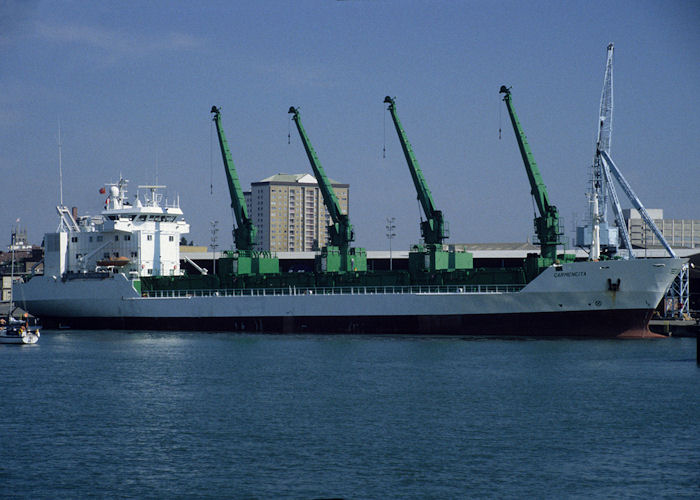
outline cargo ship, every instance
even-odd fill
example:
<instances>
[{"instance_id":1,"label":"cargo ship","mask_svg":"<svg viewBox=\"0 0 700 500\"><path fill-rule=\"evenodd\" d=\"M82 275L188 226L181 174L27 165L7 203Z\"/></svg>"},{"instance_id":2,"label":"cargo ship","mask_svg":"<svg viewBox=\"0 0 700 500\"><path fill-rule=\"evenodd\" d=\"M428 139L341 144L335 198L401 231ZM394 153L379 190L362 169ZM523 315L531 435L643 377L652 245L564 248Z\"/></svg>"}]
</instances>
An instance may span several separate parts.
<instances>
[{"instance_id":1,"label":"cargo ship","mask_svg":"<svg viewBox=\"0 0 700 500\"><path fill-rule=\"evenodd\" d=\"M448 225L434 201L397 114L394 99L386 98L425 219L420 222L422 240L409 251L408 270L368 271L366 249L353 247L354 229L339 202L301 122L298 109L289 107L329 215L328 240L315 257L314 271L281 273L277 256L257 249L256 228L250 217L221 122L220 109L212 108L236 225L233 231L235 249L224 253L211 273L191 262L194 271L184 272L181 266L179 240L190 231L178 201L169 204L160 191L164 186L140 186L132 203L128 200L126 179L106 185L100 192L107 195L101 215L77 217L64 206L57 207L61 220L58 232L45 235L44 272L16 285L15 295L23 308L40 317L46 326L79 328L249 331L260 332L534 336L651 336L647 322L685 262L677 258L623 260L604 257L576 262L573 255L558 252L562 242L557 208L549 202L547 192L512 105L509 87L502 88L539 215L533 221L541 252L529 254L521 266L509 268L478 268L471 253L447 248Z\"/></svg>"},{"instance_id":2,"label":"cargo ship","mask_svg":"<svg viewBox=\"0 0 700 500\"><path fill-rule=\"evenodd\" d=\"M255 272L250 263L275 261L270 255L246 257L237 252L228 252L219 260L217 273L185 274L180 265L180 238L190 231L178 202L169 204L159 192L161 186L139 186L145 193L128 202L125 180L105 186L108 196L100 215L74 218L70 211L59 207L61 229L45 235L44 271L15 286L14 295L20 304L50 328L193 330L316 333L373 333L447 335L568 336L650 336L647 325L652 313L682 266L683 260L670 258L552 263L528 281L526 269L487 269L435 270L418 279L410 271L376 272L369 271L289 273Z\"/></svg>"}]
</instances>

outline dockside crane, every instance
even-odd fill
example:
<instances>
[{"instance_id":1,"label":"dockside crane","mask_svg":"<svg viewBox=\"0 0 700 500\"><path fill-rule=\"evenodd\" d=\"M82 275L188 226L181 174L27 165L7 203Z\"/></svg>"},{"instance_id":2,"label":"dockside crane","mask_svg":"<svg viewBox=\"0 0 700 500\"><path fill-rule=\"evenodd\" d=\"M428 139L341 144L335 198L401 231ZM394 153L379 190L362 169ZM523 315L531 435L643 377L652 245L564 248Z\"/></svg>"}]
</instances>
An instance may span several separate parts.
<instances>
[{"instance_id":1,"label":"dockside crane","mask_svg":"<svg viewBox=\"0 0 700 500\"><path fill-rule=\"evenodd\" d=\"M342 212L333 188L302 124L298 109L292 106L288 111L296 125L299 134L319 187L326 208L333 222L328 226L329 244L322 248L320 270L332 272L366 271L366 251L361 248L351 248L350 244L354 239L354 231L347 214Z\"/></svg>"},{"instance_id":2,"label":"dockside crane","mask_svg":"<svg viewBox=\"0 0 700 500\"><path fill-rule=\"evenodd\" d=\"M557 247L563 244L561 240L562 233L559 226L559 215L556 206L552 205L549 200L547 190L531 151L524 132L513 106L510 89L505 86L501 86L499 93L504 94L503 99L507 107L531 188L531 193L535 201L539 215L535 218L534 223L536 234L539 240L541 257L537 267L541 268L551 266L557 259Z\"/></svg>"},{"instance_id":3,"label":"dockside crane","mask_svg":"<svg viewBox=\"0 0 700 500\"><path fill-rule=\"evenodd\" d=\"M676 257L675 253L612 158L611 147L613 104L613 58L614 44L610 43L607 47L606 69L599 113L598 132L593 168L593 177L592 196L603 197L607 188L613 203L618 232L632 260L635 256L620 204L613 182L615 178L632 204L638 211L645 222L671 257ZM680 272L667 292L665 304L674 304L669 308L665 308L665 318L689 316L689 299L690 293L689 268L687 263L682 265ZM591 259L600 258L600 243L595 237L597 231L596 222L600 219L605 223L604 209L601 217L593 210L592 217L594 237L591 246ZM608 244L607 253L617 252L617 246ZM596 190L603 193L598 195ZM603 182L598 181L602 178Z\"/></svg>"},{"instance_id":4,"label":"dockside crane","mask_svg":"<svg viewBox=\"0 0 700 500\"><path fill-rule=\"evenodd\" d=\"M249 215L240 183L221 121L221 113L219 108L212 106L211 111L217 130L217 134L225 170L228 187L231 200L231 204L236 222L236 226L233 230L234 243L237 250L236 263L231 269L238 274L261 273L275 273L279 271L279 264L277 259L254 250L257 230Z\"/></svg>"},{"instance_id":5,"label":"dockside crane","mask_svg":"<svg viewBox=\"0 0 700 500\"><path fill-rule=\"evenodd\" d=\"M443 212L436 208L432 195L406 134L397 114L395 100L389 96L385 96L384 103L388 105L387 109L390 113L417 193L417 198L422 208L426 220L420 222L421 235L425 244L425 248L416 247L409 255L409 264L412 269L420 268L424 270L432 271L440 269L464 269L471 268L473 262L471 254L464 252L447 252L443 250L443 243L449 236L449 227L443 216ZM423 257L423 252L429 255L427 269Z\"/></svg>"}]
</instances>

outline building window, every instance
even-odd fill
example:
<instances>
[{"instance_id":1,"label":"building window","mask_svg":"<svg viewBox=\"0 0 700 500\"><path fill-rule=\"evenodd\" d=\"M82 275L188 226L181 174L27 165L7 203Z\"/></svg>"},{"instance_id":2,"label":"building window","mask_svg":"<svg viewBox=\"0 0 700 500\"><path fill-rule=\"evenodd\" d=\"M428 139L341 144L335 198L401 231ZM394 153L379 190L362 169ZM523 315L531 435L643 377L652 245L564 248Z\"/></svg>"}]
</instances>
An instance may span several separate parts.
<instances>
[{"instance_id":1,"label":"building window","mask_svg":"<svg viewBox=\"0 0 700 500\"><path fill-rule=\"evenodd\" d=\"M120 240L119 239L118 235L115 235L114 240L116 241Z\"/></svg>"},{"instance_id":2,"label":"building window","mask_svg":"<svg viewBox=\"0 0 700 500\"><path fill-rule=\"evenodd\" d=\"M124 238L124 240L129 241L130 241L131 238L130 235L125 235Z\"/></svg>"},{"instance_id":3,"label":"building window","mask_svg":"<svg viewBox=\"0 0 700 500\"><path fill-rule=\"evenodd\" d=\"M104 236L100 235L95 238L97 238L97 242L99 242L103 241L103 237Z\"/></svg>"},{"instance_id":4,"label":"building window","mask_svg":"<svg viewBox=\"0 0 700 500\"><path fill-rule=\"evenodd\" d=\"M138 255L136 251L132 251L131 253L131 257L137 257L137 255Z\"/></svg>"},{"instance_id":5,"label":"building window","mask_svg":"<svg viewBox=\"0 0 700 500\"><path fill-rule=\"evenodd\" d=\"M148 241L152 241L153 237L153 236L149 234L148 236L147 234L147 239Z\"/></svg>"},{"instance_id":6,"label":"building window","mask_svg":"<svg viewBox=\"0 0 700 500\"><path fill-rule=\"evenodd\" d=\"M78 241L78 237L75 237L75 236L71 238L71 241L75 243L76 242Z\"/></svg>"},{"instance_id":7,"label":"building window","mask_svg":"<svg viewBox=\"0 0 700 500\"><path fill-rule=\"evenodd\" d=\"M174 236L169 236L169 240L170 242L174 241Z\"/></svg>"},{"instance_id":8,"label":"building window","mask_svg":"<svg viewBox=\"0 0 700 500\"><path fill-rule=\"evenodd\" d=\"M154 274L153 273L153 269L148 268L150 269L147 270L147 274L150 275Z\"/></svg>"},{"instance_id":9,"label":"building window","mask_svg":"<svg viewBox=\"0 0 700 500\"><path fill-rule=\"evenodd\" d=\"M110 254L108 252L104 252L106 253L103 253L103 258L107 259L110 258Z\"/></svg>"}]
</instances>

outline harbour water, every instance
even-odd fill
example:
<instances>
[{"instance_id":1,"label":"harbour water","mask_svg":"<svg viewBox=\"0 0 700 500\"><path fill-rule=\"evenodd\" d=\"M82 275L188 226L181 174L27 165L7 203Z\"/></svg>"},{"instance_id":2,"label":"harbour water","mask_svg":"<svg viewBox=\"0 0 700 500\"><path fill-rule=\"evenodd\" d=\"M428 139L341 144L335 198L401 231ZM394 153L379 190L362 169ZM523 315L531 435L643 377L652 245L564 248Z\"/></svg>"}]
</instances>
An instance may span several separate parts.
<instances>
[{"instance_id":1,"label":"harbour water","mask_svg":"<svg viewBox=\"0 0 700 500\"><path fill-rule=\"evenodd\" d=\"M260 498L425 498L700 497L700 368L695 361L695 339L634 340L573 340L270 335L96 331L45 331L36 346L0 346L2 424L0 428L0 497L51 498L113 497Z\"/></svg>"}]
</instances>

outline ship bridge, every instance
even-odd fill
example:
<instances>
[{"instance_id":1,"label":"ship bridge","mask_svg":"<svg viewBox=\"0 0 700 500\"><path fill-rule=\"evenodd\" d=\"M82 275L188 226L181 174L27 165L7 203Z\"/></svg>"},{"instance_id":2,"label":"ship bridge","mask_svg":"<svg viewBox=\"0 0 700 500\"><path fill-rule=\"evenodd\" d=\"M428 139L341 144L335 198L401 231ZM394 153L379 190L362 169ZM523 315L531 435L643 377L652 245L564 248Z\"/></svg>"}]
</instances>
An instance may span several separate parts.
<instances>
[{"instance_id":1,"label":"ship bridge","mask_svg":"<svg viewBox=\"0 0 700 500\"><path fill-rule=\"evenodd\" d=\"M56 233L46 234L46 249L45 266L47 274L61 276L67 273L83 273L97 271L123 272L133 277L148 276L181 276L179 244L182 235L189 233L189 224L185 221L177 199L169 203L159 191L167 187L158 185L143 185L138 188L146 191L142 196L138 191L131 203L127 197L127 179L120 178L119 182L107 184L99 192L108 195L99 216L79 216L77 223L68 229L63 227Z\"/></svg>"}]
</instances>

